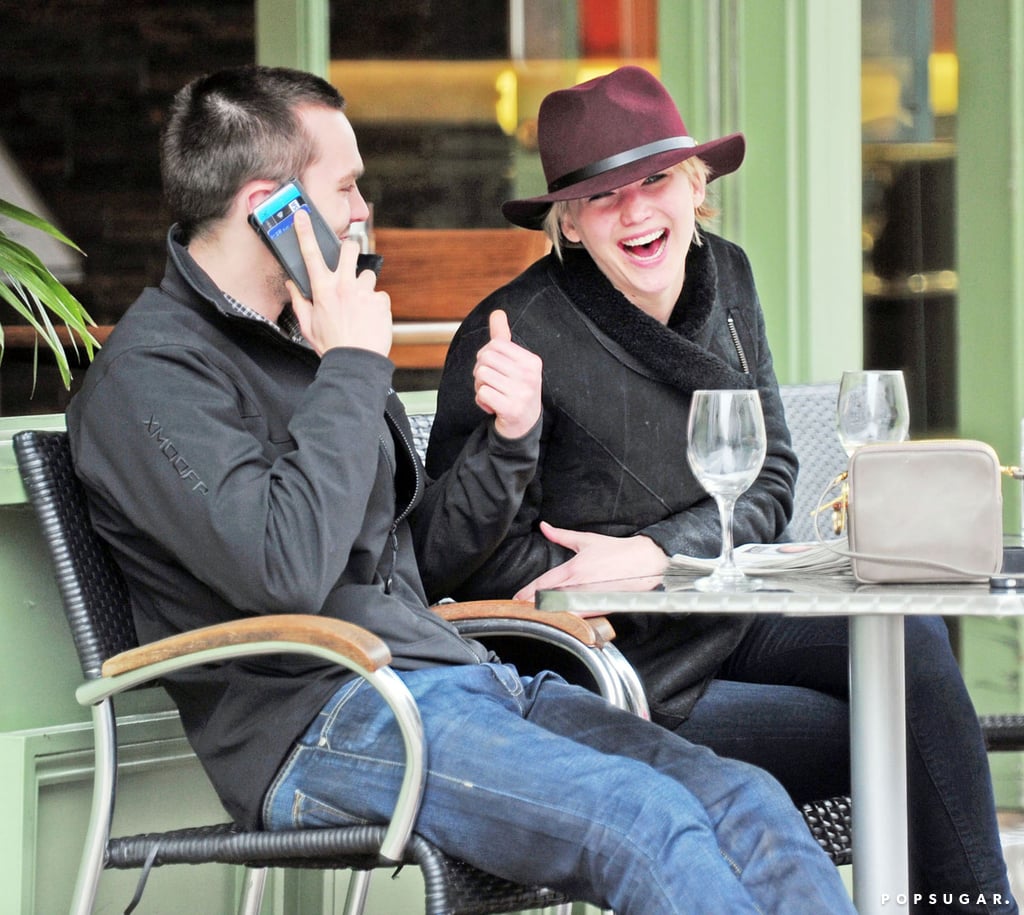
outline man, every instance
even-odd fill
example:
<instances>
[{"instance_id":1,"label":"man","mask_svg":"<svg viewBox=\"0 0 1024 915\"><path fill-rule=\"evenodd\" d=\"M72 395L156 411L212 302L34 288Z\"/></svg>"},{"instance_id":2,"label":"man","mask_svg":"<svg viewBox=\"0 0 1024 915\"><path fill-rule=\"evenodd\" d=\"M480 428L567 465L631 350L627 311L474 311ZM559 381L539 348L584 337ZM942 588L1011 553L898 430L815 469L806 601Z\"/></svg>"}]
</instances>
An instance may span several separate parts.
<instances>
[{"instance_id":1,"label":"man","mask_svg":"<svg viewBox=\"0 0 1024 915\"><path fill-rule=\"evenodd\" d=\"M758 769L721 760L551 674L523 679L429 611L413 554L409 516L440 548L466 517L500 537L532 476L539 449L540 360L513 344L500 314L481 356L480 403L494 418L443 477L427 485L391 381L389 300L369 270L356 275L356 244L346 234L368 214L356 184L364 166L339 94L323 80L292 70L246 67L199 78L178 93L165 131L162 160L165 191L178 223L170 230L167 273L159 288L146 290L121 321L69 409L68 422L77 469L88 491L93 521L126 573L141 641L220 621L264 613L317 613L363 625L388 641L396 671L418 702L429 750L429 772L416 831L448 853L516 882L543 883L624 913L852 911L846 891L780 787ZM397 729L377 693L341 670L317 662L270 657L177 674L167 682L191 741L229 812L242 823L275 828L384 820L393 805L403 754ZM249 214L284 181L296 176L343 243L335 271L323 263L307 218L295 217L313 299L304 298L248 224Z\"/></svg>"}]
</instances>

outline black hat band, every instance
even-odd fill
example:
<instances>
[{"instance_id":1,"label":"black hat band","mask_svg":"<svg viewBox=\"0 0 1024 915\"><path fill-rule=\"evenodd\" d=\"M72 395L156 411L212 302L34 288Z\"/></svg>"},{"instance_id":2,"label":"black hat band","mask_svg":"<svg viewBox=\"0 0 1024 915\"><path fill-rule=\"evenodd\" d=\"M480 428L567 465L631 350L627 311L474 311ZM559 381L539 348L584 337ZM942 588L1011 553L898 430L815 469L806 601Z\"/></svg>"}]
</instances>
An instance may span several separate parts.
<instances>
[{"instance_id":1,"label":"black hat band","mask_svg":"<svg viewBox=\"0 0 1024 915\"><path fill-rule=\"evenodd\" d=\"M663 152L694 147L698 144L691 136L669 137L599 160L573 171L551 182L548 187L548 192L553 193L608 171Z\"/></svg>"}]
</instances>

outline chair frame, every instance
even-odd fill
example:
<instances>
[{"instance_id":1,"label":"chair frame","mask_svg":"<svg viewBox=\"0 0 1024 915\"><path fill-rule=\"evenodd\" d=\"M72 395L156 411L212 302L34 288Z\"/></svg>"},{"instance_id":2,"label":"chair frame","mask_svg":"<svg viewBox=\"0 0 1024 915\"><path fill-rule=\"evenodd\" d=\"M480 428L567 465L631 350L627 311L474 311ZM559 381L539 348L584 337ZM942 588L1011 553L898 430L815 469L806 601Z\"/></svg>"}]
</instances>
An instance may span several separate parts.
<instances>
[{"instance_id":1,"label":"chair frame","mask_svg":"<svg viewBox=\"0 0 1024 915\"><path fill-rule=\"evenodd\" d=\"M76 912L91 912L112 831L117 762L116 727L113 696L152 683L169 674L195 666L264 654L291 653L321 658L356 673L376 689L392 711L402 734L405 751L405 768L397 801L378 851L383 866L401 862L418 812L425 780L426 750L422 726L415 700L401 681L387 665L391 657L383 641L370 642L361 658L359 649L369 633L349 633L350 625L333 619L270 616L238 622L263 624L245 627L233 623L209 627L118 654L104 663L102 677L86 681L75 691L78 703L90 707L96 739L95 750L96 775L92 807L72 909ZM242 911L247 911L253 903L246 902Z\"/></svg>"},{"instance_id":2,"label":"chair frame","mask_svg":"<svg viewBox=\"0 0 1024 915\"><path fill-rule=\"evenodd\" d=\"M615 634L608 620L604 618L584 619L572 614L553 614L549 611L536 611L531 601L498 600L443 603L435 606L435 612L456 625L462 635L484 641L493 637L524 637L560 648L579 659L593 679L597 692L613 704L649 720L650 714L645 691L637 673L611 641Z\"/></svg>"}]
</instances>

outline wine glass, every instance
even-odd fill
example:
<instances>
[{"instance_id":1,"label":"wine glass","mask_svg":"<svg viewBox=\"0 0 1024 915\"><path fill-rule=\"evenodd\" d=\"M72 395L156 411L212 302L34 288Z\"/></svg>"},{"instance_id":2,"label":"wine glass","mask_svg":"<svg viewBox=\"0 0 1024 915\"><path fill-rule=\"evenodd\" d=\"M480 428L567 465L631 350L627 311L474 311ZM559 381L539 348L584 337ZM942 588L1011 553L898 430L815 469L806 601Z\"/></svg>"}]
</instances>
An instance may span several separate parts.
<instances>
[{"instance_id":1,"label":"wine glass","mask_svg":"<svg viewBox=\"0 0 1024 915\"><path fill-rule=\"evenodd\" d=\"M909 435L909 410L904 377L901 370L861 370L843 372L837 404L837 434L848 458L861 446L871 443L904 441ZM833 505L832 528L835 534L841 534L846 526L848 487L844 472L841 496Z\"/></svg>"},{"instance_id":2,"label":"wine glass","mask_svg":"<svg viewBox=\"0 0 1024 915\"><path fill-rule=\"evenodd\" d=\"M722 527L722 546L720 558L712 574L695 582L695 587L702 591L755 591L762 582L748 577L735 565L733 553L733 514L736 500L757 478L766 455L766 435L759 393L755 390L700 390L694 392L689 416L687 460L696 478L717 503Z\"/></svg>"},{"instance_id":3,"label":"wine glass","mask_svg":"<svg viewBox=\"0 0 1024 915\"><path fill-rule=\"evenodd\" d=\"M837 406L837 430L840 441L849 458L859 446L875 442L901 442L907 438L909 431L909 409L903 372L896 370L845 371L842 377Z\"/></svg>"}]
</instances>

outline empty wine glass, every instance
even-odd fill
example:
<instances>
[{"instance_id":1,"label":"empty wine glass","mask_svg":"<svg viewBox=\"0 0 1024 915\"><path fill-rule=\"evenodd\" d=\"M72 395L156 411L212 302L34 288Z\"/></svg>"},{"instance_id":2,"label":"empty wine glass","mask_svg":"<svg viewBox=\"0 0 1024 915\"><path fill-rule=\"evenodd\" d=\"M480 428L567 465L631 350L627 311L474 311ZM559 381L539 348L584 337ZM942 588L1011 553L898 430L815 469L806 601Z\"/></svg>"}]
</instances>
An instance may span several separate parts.
<instances>
[{"instance_id":1,"label":"empty wine glass","mask_svg":"<svg viewBox=\"0 0 1024 915\"><path fill-rule=\"evenodd\" d=\"M704 591L741 591L756 590L762 582L747 577L735 564L733 553L733 516L736 500L757 478L766 454L766 435L759 393L755 390L701 390L694 393L689 416L687 460L696 478L717 503L722 527L722 546L720 558L712 574L695 582L695 588Z\"/></svg>"},{"instance_id":2,"label":"empty wine glass","mask_svg":"<svg viewBox=\"0 0 1024 915\"><path fill-rule=\"evenodd\" d=\"M903 372L896 370L845 371L842 377L837 406L837 430L840 441L849 458L859 446L876 442L902 442L909 436L909 409Z\"/></svg>"},{"instance_id":3,"label":"empty wine glass","mask_svg":"<svg viewBox=\"0 0 1024 915\"><path fill-rule=\"evenodd\" d=\"M857 448L870 443L904 441L909 435L909 410L904 377L901 370L862 370L843 372L837 404L837 435L849 459ZM847 519L848 487L845 471L840 478L843 482L840 498L832 503L832 529L835 534L841 534L845 530Z\"/></svg>"}]
</instances>

